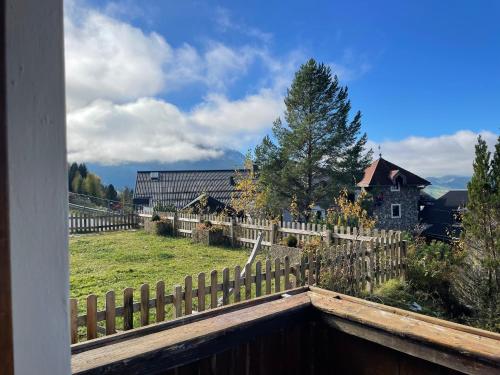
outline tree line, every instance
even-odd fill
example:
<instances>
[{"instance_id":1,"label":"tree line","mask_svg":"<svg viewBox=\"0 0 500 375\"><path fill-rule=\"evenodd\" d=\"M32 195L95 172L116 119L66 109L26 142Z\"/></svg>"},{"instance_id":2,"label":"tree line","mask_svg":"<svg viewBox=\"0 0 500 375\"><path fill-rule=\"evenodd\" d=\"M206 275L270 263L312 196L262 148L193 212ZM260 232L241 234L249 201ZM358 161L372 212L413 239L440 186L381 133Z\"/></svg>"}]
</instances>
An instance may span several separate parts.
<instances>
[{"instance_id":1,"label":"tree line","mask_svg":"<svg viewBox=\"0 0 500 375\"><path fill-rule=\"evenodd\" d=\"M68 186L69 192L88 195L93 197L116 201L120 201L124 204L132 204L133 196L133 190L127 187L125 187L121 192L116 190L113 184L106 185L101 182L101 178L97 175L89 171L85 163L79 163L73 162L72 164L68 164Z\"/></svg>"}]
</instances>

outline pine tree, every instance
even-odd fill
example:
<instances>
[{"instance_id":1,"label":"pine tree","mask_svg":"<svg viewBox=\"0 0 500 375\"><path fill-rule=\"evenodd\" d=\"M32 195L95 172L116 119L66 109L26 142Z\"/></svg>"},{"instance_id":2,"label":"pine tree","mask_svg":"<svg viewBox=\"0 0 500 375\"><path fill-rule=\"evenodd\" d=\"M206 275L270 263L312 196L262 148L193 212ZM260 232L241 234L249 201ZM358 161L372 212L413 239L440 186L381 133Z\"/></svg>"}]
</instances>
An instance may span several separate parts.
<instances>
[{"instance_id":1,"label":"pine tree","mask_svg":"<svg viewBox=\"0 0 500 375\"><path fill-rule=\"evenodd\" d=\"M106 199L116 201L118 198L118 194L113 185L112 183L105 188L105 197Z\"/></svg>"},{"instance_id":2,"label":"pine tree","mask_svg":"<svg viewBox=\"0 0 500 375\"><path fill-rule=\"evenodd\" d=\"M371 159L371 153L365 153L366 135L360 137L361 119L359 111L350 122L349 115L351 107L346 87L341 87L336 76L332 76L331 69L322 63L318 64L313 58L304 63L297 72L285 98L286 109L284 115L285 125L279 117L273 125L273 134L276 144L267 135L255 151L256 161L259 166L260 178L273 192L283 207L287 207L293 199L297 201L297 208L301 216L308 218L313 205L318 204L328 205L343 186L352 189Z\"/></svg>"},{"instance_id":3,"label":"pine tree","mask_svg":"<svg viewBox=\"0 0 500 375\"><path fill-rule=\"evenodd\" d=\"M473 165L473 175L468 185L468 200L466 210L463 216L463 225L464 231L461 245L466 253L466 260L463 265L458 271L454 283L454 289L460 301L469 307L473 315L474 323L487 329L500 331L500 253L499 200L498 183L499 179L498 170L498 162L500 158L500 142L497 143L495 153L490 163L491 156L485 141L479 136L475 151L475 159Z\"/></svg>"},{"instance_id":4,"label":"pine tree","mask_svg":"<svg viewBox=\"0 0 500 375\"><path fill-rule=\"evenodd\" d=\"M71 191L75 193L82 194L83 192L83 179L80 174L79 171L76 171L72 180L71 185Z\"/></svg>"},{"instance_id":5,"label":"pine tree","mask_svg":"<svg viewBox=\"0 0 500 375\"><path fill-rule=\"evenodd\" d=\"M78 170L80 174L83 179L87 178L88 172L88 170L85 164L84 163L80 163L78 167Z\"/></svg>"},{"instance_id":6,"label":"pine tree","mask_svg":"<svg viewBox=\"0 0 500 375\"><path fill-rule=\"evenodd\" d=\"M78 164L74 162L69 166L68 171L68 185L69 191L71 191L75 192L72 187L72 184L76 174L78 171Z\"/></svg>"}]
</instances>

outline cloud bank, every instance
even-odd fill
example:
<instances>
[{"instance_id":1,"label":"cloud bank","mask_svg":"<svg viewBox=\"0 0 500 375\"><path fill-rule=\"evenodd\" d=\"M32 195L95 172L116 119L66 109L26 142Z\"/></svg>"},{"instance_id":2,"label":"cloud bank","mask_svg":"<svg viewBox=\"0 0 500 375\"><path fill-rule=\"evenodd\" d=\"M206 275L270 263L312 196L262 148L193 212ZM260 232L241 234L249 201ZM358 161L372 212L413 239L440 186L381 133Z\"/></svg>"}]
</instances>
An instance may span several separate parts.
<instances>
[{"instance_id":1,"label":"cloud bank","mask_svg":"<svg viewBox=\"0 0 500 375\"><path fill-rule=\"evenodd\" d=\"M445 135L434 137L411 137L398 141L386 141L378 143L370 141L366 147L374 149L375 156L378 154L378 146L380 145L383 158L388 160L423 177L453 175L468 176L472 174L472 164L478 135L481 135L492 151L497 140L498 135L488 131L484 131L477 133L466 130L462 130L450 135Z\"/></svg>"},{"instance_id":2,"label":"cloud bank","mask_svg":"<svg viewBox=\"0 0 500 375\"><path fill-rule=\"evenodd\" d=\"M141 29L96 9L85 7L85 3L72 1L65 4L65 35L68 147L68 160L81 160L109 165L130 162L157 161L161 162L192 161L220 157L224 149L239 149L266 132L283 110L282 95L296 65L295 54L283 62L270 55L265 46L260 48L249 45L231 47L216 41L208 41L204 49L197 49L187 43L175 48L157 33L144 33ZM265 85L238 99L229 99L226 92L256 62L264 66L268 76ZM190 85L205 87L205 94L198 104L186 111L174 104L161 99L162 94L185 88Z\"/></svg>"}]
</instances>

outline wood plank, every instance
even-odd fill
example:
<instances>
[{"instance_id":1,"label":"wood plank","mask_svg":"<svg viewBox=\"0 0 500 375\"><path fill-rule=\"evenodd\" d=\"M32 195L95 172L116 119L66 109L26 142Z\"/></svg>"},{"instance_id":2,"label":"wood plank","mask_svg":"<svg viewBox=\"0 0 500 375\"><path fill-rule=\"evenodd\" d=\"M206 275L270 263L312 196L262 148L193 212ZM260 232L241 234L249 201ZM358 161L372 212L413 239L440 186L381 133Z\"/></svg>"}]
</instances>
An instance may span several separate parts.
<instances>
[{"instance_id":1,"label":"wood plank","mask_svg":"<svg viewBox=\"0 0 500 375\"><path fill-rule=\"evenodd\" d=\"M106 301L105 306L106 316L106 320L105 329L106 335L108 335L116 333L116 318L115 314L116 304L115 299L116 301L115 292L113 291L108 291L106 294Z\"/></svg>"},{"instance_id":2,"label":"wood plank","mask_svg":"<svg viewBox=\"0 0 500 375\"><path fill-rule=\"evenodd\" d=\"M149 285L147 284L142 284L140 288L140 318L141 326L145 326L149 324Z\"/></svg>"},{"instance_id":3,"label":"wood plank","mask_svg":"<svg viewBox=\"0 0 500 375\"><path fill-rule=\"evenodd\" d=\"M164 281L158 281L156 284L156 317L156 322L161 322L165 320L165 285Z\"/></svg>"},{"instance_id":4,"label":"wood plank","mask_svg":"<svg viewBox=\"0 0 500 375\"><path fill-rule=\"evenodd\" d=\"M262 277L261 262L259 261L257 262L256 263L256 276L255 280L256 290L255 296L259 298L262 294Z\"/></svg>"},{"instance_id":5,"label":"wood plank","mask_svg":"<svg viewBox=\"0 0 500 375\"><path fill-rule=\"evenodd\" d=\"M309 252L308 257L307 270L308 268L308 275L307 284L309 285L313 285L314 283L314 257L312 252Z\"/></svg>"},{"instance_id":6,"label":"wood plank","mask_svg":"<svg viewBox=\"0 0 500 375\"><path fill-rule=\"evenodd\" d=\"M210 304L211 302L211 308L216 308L218 304L217 294L218 286L218 275L217 270L212 270L211 273L211 282L210 291L211 299Z\"/></svg>"},{"instance_id":7,"label":"wood plank","mask_svg":"<svg viewBox=\"0 0 500 375\"><path fill-rule=\"evenodd\" d=\"M125 371L129 373L147 373L154 368L168 368L175 367L175 361L185 360L186 356L180 355L194 352L199 345L203 345L209 340L219 337L225 332L229 332L261 322L272 321L285 321L279 317L285 317L296 312L304 311L311 305L306 293L300 294L247 308L220 314L214 317L201 320L190 324L187 330L185 325L150 334L131 340L126 340L72 355L72 373L76 375L87 372L112 373L121 373ZM222 309L232 308L230 305Z\"/></svg>"},{"instance_id":8,"label":"wood plank","mask_svg":"<svg viewBox=\"0 0 500 375\"><path fill-rule=\"evenodd\" d=\"M265 268L266 290L266 294L268 295L272 293L272 271L271 260L269 259L266 260Z\"/></svg>"},{"instance_id":9,"label":"wood plank","mask_svg":"<svg viewBox=\"0 0 500 375\"><path fill-rule=\"evenodd\" d=\"M205 310L205 277L206 279L205 273L199 273L198 276L198 294L197 292L198 298L198 302L197 311L200 312Z\"/></svg>"},{"instance_id":10,"label":"wood plank","mask_svg":"<svg viewBox=\"0 0 500 375\"><path fill-rule=\"evenodd\" d=\"M123 328L124 330L128 330L133 328L133 288L125 288L123 294Z\"/></svg>"},{"instance_id":11,"label":"wood plank","mask_svg":"<svg viewBox=\"0 0 500 375\"><path fill-rule=\"evenodd\" d=\"M245 299L247 300L251 299L251 293L252 275L252 271L251 264L247 263L245 266Z\"/></svg>"},{"instance_id":12,"label":"wood plank","mask_svg":"<svg viewBox=\"0 0 500 375\"><path fill-rule=\"evenodd\" d=\"M240 302L241 300L241 269L239 265L235 267L235 276L233 293L234 295L234 302Z\"/></svg>"},{"instance_id":13,"label":"wood plank","mask_svg":"<svg viewBox=\"0 0 500 375\"><path fill-rule=\"evenodd\" d=\"M286 290L291 289L290 274L290 260L288 256L285 257L284 274L284 289Z\"/></svg>"},{"instance_id":14,"label":"wood plank","mask_svg":"<svg viewBox=\"0 0 500 375\"><path fill-rule=\"evenodd\" d=\"M230 278L229 271L229 267L228 269L227 267L223 269L223 291L222 304L224 305L228 305L229 303Z\"/></svg>"},{"instance_id":15,"label":"wood plank","mask_svg":"<svg viewBox=\"0 0 500 375\"><path fill-rule=\"evenodd\" d=\"M324 294L309 292L312 305L328 314L327 320L334 324L335 328L362 338L405 353L466 373L498 373L500 366L500 340L450 329L439 324L431 323L410 317L403 317L397 314L391 314L384 310L361 303L328 297Z\"/></svg>"},{"instance_id":16,"label":"wood plank","mask_svg":"<svg viewBox=\"0 0 500 375\"><path fill-rule=\"evenodd\" d=\"M192 297L193 299L192 292L192 276L189 275L185 277L185 293L184 291L185 298L184 296L185 304L185 315L189 315L192 314Z\"/></svg>"},{"instance_id":17,"label":"wood plank","mask_svg":"<svg viewBox=\"0 0 500 375\"><path fill-rule=\"evenodd\" d=\"M87 297L86 301L87 307L87 339L89 340L97 338L97 296L92 294Z\"/></svg>"},{"instance_id":18,"label":"wood plank","mask_svg":"<svg viewBox=\"0 0 500 375\"><path fill-rule=\"evenodd\" d=\"M281 273L280 265L281 267L281 262L279 258L275 258L275 262L274 260L275 266L275 291L276 293L280 292L281 288L280 289Z\"/></svg>"},{"instance_id":19,"label":"wood plank","mask_svg":"<svg viewBox=\"0 0 500 375\"><path fill-rule=\"evenodd\" d=\"M78 325L77 321L78 313L78 303L77 299L72 298L71 300L70 298L70 325L71 339L71 343L73 344L78 342Z\"/></svg>"},{"instance_id":20,"label":"wood plank","mask_svg":"<svg viewBox=\"0 0 500 375\"><path fill-rule=\"evenodd\" d=\"M182 288L179 284L174 287L174 298L173 302L174 308L173 315L174 313L174 318L178 318L182 316Z\"/></svg>"}]
</instances>

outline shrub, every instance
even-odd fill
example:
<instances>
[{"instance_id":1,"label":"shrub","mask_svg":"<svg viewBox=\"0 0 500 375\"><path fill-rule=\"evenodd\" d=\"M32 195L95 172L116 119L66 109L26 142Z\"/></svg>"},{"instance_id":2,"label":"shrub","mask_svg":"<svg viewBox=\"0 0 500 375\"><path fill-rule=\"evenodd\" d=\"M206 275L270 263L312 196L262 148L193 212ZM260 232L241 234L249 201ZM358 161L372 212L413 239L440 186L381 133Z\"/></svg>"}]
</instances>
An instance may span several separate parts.
<instances>
[{"instance_id":1,"label":"shrub","mask_svg":"<svg viewBox=\"0 0 500 375\"><path fill-rule=\"evenodd\" d=\"M151 221L160 221L161 219L159 215L158 214L154 214L151 219Z\"/></svg>"},{"instance_id":2,"label":"shrub","mask_svg":"<svg viewBox=\"0 0 500 375\"><path fill-rule=\"evenodd\" d=\"M171 223L164 221L161 220L157 222L156 230L156 234L162 236L172 235L173 233L173 227Z\"/></svg>"},{"instance_id":3,"label":"shrub","mask_svg":"<svg viewBox=\"0 0 500 375\"><path fill-rule=\"evenodd\" d=\"M286 237L286 245L289 247L297 247L298 241L296 237L292 235Z\"/></svg>"}]
</instances>

